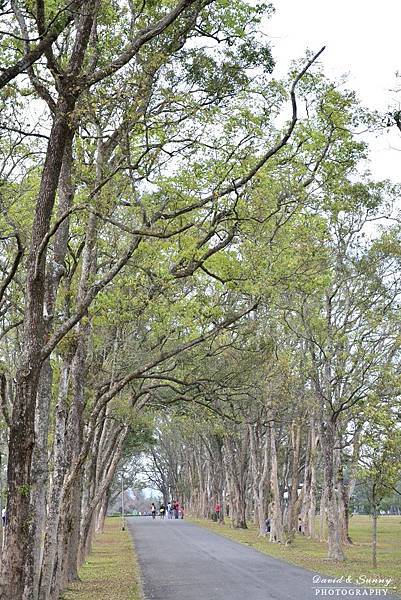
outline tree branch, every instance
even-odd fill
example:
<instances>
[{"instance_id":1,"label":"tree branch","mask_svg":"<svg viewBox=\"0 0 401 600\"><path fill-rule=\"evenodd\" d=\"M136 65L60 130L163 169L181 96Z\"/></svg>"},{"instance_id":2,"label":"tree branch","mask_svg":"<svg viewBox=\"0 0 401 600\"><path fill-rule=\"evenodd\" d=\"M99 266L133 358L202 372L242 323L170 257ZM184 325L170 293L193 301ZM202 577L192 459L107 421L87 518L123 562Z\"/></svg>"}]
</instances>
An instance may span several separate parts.
<instances>
[{"instance_id":1,"label":"tree branch","mask_svg":"<svg viewBox=\"0 0 401 600\"><path fill-rule=\"evenodd\" d=\"M7 288L13 279L17 271L20 262L24 253L24 249L21 243L21 241L18 233L15 233L14 235L17 241L18 250L13 262L13 264L10 272L2 283L0 287L0 306Z\"/></svg>"},{"instance_id":2,"label":"tree branch","mask_svg":"<svg viewBox=\"0 0 401 600\"><path fill-rule=\"evenodd\" d=\"M139 31L133 41L129 44L126 47L118 57L106 67L98 70L93 73L91 77L87 78L85 83L88 87L115 73L129 62L139 51L144 44L161 34L173 23L177 20L180 15L189 7L195 4L197 0L182 0L166 15L158 21Z\"/></svg>"},{"instance_id":3,"label":"tree branch","mask_svg":"<svg viewBox=\"0 0 401 600\"><path fill-rule=\"evenodd\" d=\"M0 399L1 407L5 421L9 428L10 428L10 422L9 409L7 401L6 384L6 378L3 372L0 375Z\"/></svg>"},{"instance_id":4,"label":"tree branch","mask_svg":"<svg viewBox=\"0 0 401 600\"><path fill-rule=\"evenodd\" d=\"M0 89L6 85L16 77L34 64L54 42L62 32L69 24L73 19L73 14L70 10L64 19L57 20L54 26L39 43L39 44L26 53L23 58L10 67L3 69L0 78ZM65 14L71 4L69 4L61 11Z\"/></svg>"},{"instance_id":5,"label":"tree branch","mask_svg":"<svg viewBox=\"0 0 401 600\"><path fill-rule=\"evenodd\" d=\"M265 153L256 164L246 175L234 181L220 191L216 190L199 202L195 203L186 207L170 213L164 213L160 216L167 219L176 217L201 207L211 201L214 201L236 191L250 181L264 165L286 145L292 134L298 119L296 95L296 88L299 82L309 69L316 61L325 49L325 45L310 59L302 70L298 73L293 82L290 89L290 94L292 109L292 115L290 123L286 131L279 142Z\"/></svg>"}]
</instances>

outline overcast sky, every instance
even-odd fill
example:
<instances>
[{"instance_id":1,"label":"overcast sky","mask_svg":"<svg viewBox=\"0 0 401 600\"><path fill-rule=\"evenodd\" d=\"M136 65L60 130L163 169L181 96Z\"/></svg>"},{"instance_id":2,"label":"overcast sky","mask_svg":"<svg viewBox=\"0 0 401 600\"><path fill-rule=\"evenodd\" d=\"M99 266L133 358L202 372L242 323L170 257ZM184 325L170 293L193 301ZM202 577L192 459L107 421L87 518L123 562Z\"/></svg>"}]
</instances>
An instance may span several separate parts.
<instances>
[{"instance_id":1,"label":"overcast sky","mask_svg":"<svg viewBox=\"0 0 401 600\"><path fill-rule=\"evenodd\" d=\"M401 0L382 0L378 3L371 0L273 0L276 11L267 28L277 64L277 72L285 73L292 59L301 57L307 48L316 51L324 44L327 48L322 59L327 75L337 77L348 73L348 82L347 87L355 89L363 103L374 109L385 110L390 105L401 104L401 91L398 96L393 90L398 86L395 74L397 70L401 71ZM372 142L373 151L371 169L376 178L388 178L401 182L401 136L394 131L383 135L379 139ZM401 89L401 78L398 85Z\"/></svg>"}]
</instances>

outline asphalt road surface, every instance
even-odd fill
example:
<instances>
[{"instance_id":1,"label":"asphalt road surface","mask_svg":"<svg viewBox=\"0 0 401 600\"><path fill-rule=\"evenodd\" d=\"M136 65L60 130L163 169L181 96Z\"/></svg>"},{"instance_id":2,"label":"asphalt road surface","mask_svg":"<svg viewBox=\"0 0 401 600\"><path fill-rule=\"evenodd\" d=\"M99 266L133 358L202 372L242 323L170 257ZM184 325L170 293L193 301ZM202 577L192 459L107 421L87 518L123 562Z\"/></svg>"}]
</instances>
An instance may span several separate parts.
<instances>
[{"instance_id":1,"label":"asphalt road surface","mask_svg":"<svg viewBox=\"0 0 401 600\"><path fill-rule=\"evenodd\" d=\"M378 594L376 589L367 594L353 587L340 584L319 584L313 581L314 573L279 560L275 559L205 529L181 520L163 520L143 517L128 519L128 526L133 535L142 573L143 587L146 600L312 600L318 598L343 598L347 599L389 597L383 593Z\"/></svg>"}]
</instances>

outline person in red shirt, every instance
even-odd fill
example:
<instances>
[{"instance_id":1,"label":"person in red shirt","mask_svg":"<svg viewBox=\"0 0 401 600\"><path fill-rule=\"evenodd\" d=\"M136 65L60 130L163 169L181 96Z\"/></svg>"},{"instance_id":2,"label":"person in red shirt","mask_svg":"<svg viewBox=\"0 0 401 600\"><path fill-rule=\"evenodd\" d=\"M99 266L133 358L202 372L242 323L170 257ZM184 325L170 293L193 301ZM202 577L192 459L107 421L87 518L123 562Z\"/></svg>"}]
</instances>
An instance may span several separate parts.
<instances>
[{"instance_id":1,"label":"person in red shirt","mask_svg":"<svg viewBox=\"0 0 401 600\"><path fill-rule=\"evenodd\" d=\"M221 507L222 506L218 503L216 503L215 507L215 511L217 519L215 520L220 521Z\"/></svg>"}]
</instances>

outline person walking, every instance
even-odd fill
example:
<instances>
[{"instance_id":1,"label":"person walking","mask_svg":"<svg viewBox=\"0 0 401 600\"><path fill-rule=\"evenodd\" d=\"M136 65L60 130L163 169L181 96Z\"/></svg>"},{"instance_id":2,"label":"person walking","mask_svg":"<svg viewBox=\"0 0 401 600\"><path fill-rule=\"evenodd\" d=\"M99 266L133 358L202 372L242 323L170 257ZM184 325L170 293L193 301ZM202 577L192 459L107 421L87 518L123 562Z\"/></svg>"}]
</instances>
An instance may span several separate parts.
<instances>
[{"instance_id":1,"label":"person walking","mask_svg":"<svg viewBox=\"0 0 401 600\"><path fill-rule=\"evenodd\" d=\"M156 507L154 503L151 504L151 509L152 519L154 520L156 517Z\"/></svg>"},{"instance_id":2,"label":"person walking","mask_svg":"<svg viewBox=\"0 0 401 600\"><path fill-rule=\"evenodd\" d=\"M164 519L165 517L165 512L166 510L164 505L163 503L160 505L159 512L161 519Z\"/></svg>"},{"instance_id":3,"label":"person walking","mask_svg":"<svg viewBox=\"0 0 401 600\"><path fill-rule=\"evenodd\" d=\"M172 506L171 502L168 502L167 509L167 511L168 519L172 519Z\"/></svg>"}]
</instances>

